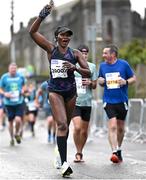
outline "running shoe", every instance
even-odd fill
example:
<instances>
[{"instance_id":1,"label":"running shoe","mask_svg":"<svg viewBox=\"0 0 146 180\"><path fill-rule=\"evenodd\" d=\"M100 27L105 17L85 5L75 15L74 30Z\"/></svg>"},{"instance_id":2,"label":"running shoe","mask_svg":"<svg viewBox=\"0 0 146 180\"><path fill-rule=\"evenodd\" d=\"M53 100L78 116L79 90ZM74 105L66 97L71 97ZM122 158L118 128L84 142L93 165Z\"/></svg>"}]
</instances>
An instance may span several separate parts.
<instances>
[{"instance_id":1,"label":"running shoe","mask_svg":"<svg viewBox=\"0 0 146 180\"><path fill-rule=\"evenodd\" d=\"M110 160L114 163L119 163L120 160L119 159L117 152L114 152L111 157Z\"/></svg>"},{"instance_id":2,"label":"running shoe","mask_svg":"<svg viewBox=\"0 0 146 180\"><path fill-rule=\"evenodd\" d=\"M64 162L62 166L62 177L69 177L73 172L73 171L70 166L69 166L67 162Z\"/></svg>"},{"instance_id":3,"label":"running shoe","mask_svg":"<svg viewBox=\"0 0 146 180\"><path fill-rule=\"evenodd\" d=\"M32 137L35 137L35 133L36 132L32 131Z\"/></svg>"},{"instance_id":4,"label":"running shoe","mask_svg":"<svg viewBox=\"0 0 146 180\"><path fill-rule=\"evenodd\" d=\"M56 145L54 152L55 156L54 163L54 167L57 169L61 169L62 164L61 161L60 155L58 149L58 147Z\"/></svg>"},{"instance_id":5,"label":"running shoe","mask_svg":"<svg viewBox=\"0 0 146 180\"><path fill-rule=\"evenodd\" d=\"M15 145L14 139L11 139L10 141L10 145L13 146Z\"/></svg>"},{"instance_id":6,"label":"running shoe","mask_svg":"<svg viewBox=\"0 0 146 180\"><path fill-rule=\"evenodd\" d=\"M19 144L21 143L21 139L20 135L15 135L16 142Z\"/></svg>"},{"instance_id":7,"label":"running shoe","mask_svg":"<svg viewBox=\"0 0 146 180\"><path fill-rule=\"evenodd\" d=\"M54 167L57 169L61 169L61 162L60 157L56 157L54 161Z\"/></svg>"},{"instance_id":8,"label":"running shoe","mask_svg":"<svg viewBox=\"0 0 146 180\"><path fill-rule=\"evenodd\" d=\"M117 150L117 154L119 159L119 162L122 162L123 160L122 155L122 151L121 150Z\"/></svg>"}]
</instances>

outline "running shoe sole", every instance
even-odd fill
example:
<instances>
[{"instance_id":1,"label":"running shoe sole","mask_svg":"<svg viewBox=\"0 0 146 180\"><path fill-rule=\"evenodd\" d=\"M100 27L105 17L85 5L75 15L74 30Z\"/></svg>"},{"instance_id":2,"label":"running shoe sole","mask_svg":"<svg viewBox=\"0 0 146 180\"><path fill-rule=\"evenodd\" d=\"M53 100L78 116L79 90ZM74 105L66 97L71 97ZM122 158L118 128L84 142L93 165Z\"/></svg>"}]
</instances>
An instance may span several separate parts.
<instances>
[{"instance_id":1,"label":"running shoe sole","mask_svg":"<svg viewBox=\"0 0 146 180\"><path fill-rule=\"evenodd\" d=\"M69 165L68 166L67 162L64 162L62 166L62 177L69 177L73 172L73 171Z\"/></svg>"},{"instance_id":2,"label":"running shoe sole","mask_svg":"<svg viewBox=\"0 0 146 180\"><path fill-rule=\"evenodd\" d=\"M62 177L69 177L73 172L74 171L70 168L72 167L68 167L63 173L62 171Z\"/></svg>"}]
</instances>

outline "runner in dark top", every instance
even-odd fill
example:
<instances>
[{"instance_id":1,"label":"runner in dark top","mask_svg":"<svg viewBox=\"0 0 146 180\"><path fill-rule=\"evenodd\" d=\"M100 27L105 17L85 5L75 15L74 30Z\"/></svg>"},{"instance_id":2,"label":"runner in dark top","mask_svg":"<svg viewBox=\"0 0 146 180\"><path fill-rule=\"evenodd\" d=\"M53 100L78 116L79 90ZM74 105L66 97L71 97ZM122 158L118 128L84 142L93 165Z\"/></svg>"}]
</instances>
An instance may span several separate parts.
<instances>
[{"instance_id":1,"label":"runner in dark top","mask_svg":"<svg viewBox=\"0 0 146 180\"><path fill-rule=\"evenodd\" d=\"M86 78L90 77L90 71L87 63L79 50L71 49L68 45L71 39L73 32L68 28L64 26L58 27L54 33L57 45L55 45L51 42L46 39L43 35L38 32L40 25L45 18L50 14L53 7L54 6L53 1L50 1L50 4L45 6L41 11L39 15L36 19L32 25L30 29L30 34L32 38L35 42L37 44L43 49L47 52L47 54L50 66L50 80L48 84L49 95L49 99L52 109L53 117L57 124L57 143L62 163L62 177L67 176L73 173L72 169L67 163L67 139L69 131L69 126L71 119L72 113L75 106L76 98L76 87L74 75L74 71L79 72L82 76ZM76 67L76 63L79 63L80 67L78 68Z\"/></svg>"}]
</instances>

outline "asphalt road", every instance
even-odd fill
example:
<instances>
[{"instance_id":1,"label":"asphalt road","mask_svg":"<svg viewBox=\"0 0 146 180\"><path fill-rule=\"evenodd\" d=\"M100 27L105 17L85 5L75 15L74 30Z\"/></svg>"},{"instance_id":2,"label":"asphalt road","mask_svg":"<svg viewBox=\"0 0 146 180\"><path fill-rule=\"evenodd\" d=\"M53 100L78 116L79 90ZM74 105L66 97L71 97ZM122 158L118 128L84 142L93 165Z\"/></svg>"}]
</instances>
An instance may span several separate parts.
<instances>
[{"instance_id":1,"label":"asphalt road","mask_svg":"<svg viewBox=\"0 0 146 180\"><path fill-rule=\"evenodd\" d=\"M10 147L9 142L9 138L8 129L0 133L0 180L34 180L41 179L39 180L48 179L63 179L61 176L60 170L58 170L53 167L54 153L55 144L48 144L47 139L47 134L46 125L44 121L38 121L35 128L36 132L36 136L32 137L29 131L25 129L22 142L19 146L17 143L14 147ZM123 144L123 156L124 160L123 163L117 164L112 164L109 160L111 153L107 138L107 134L105 134L101 137L92 136L87 143L84 150L84 163L78 164L73 162L75 153L75 149L72 138L72 126L68 142L68 160L74 172L70 179L146 179L146 143L138 143L132 142L126 139Z\"/></svg>"}]
</instances>

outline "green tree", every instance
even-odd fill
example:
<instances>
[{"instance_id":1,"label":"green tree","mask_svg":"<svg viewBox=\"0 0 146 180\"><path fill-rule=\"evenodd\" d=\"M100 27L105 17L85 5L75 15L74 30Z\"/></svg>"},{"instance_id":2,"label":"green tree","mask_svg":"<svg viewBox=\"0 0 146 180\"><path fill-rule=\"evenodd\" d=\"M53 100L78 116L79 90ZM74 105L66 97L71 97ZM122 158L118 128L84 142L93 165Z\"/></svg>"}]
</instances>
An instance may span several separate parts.
<instances>
[{"instance_id":1,"label":"green tree","mask_svg":"<svg viewBox=\"0 0 146 180\"><path fill-rule=\"evenodd\" d=\"M134 39L129 43L124 45L124 46L120 48L119 53L119 57L123 57L122 58L127 60L132 67L134 68L135 72L137 72L137 69L140 64L145 65L146 65L146 39ZM144 82L139 83L139 81L143 75L143 73L136 74L137 76L137 86L134 85L130 86L129 87L129 96L130 98L137 97L137 95L140 97L142 96L140 94L138 95L138 91L142 88L143 90L145 87ZM135 88L136 87L138 88Z\"/></svg>"},{"instance_id":2,"label":"green tree","mask_svg":"<svg viewBox=\"0 0 146 180\"><path fill-rule=\"evenodd\" d=\"M121 49L120 47L119 53L120 57L121 57L127 60L131 66L135 67L135 69L138 64L146 64L146 39L142 40L143 39L135 39L133 40L129 43L125 44Z\"/></svg>"}]
</instances>

